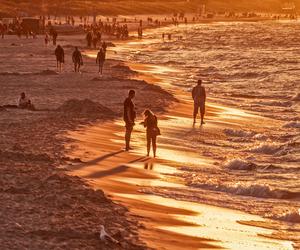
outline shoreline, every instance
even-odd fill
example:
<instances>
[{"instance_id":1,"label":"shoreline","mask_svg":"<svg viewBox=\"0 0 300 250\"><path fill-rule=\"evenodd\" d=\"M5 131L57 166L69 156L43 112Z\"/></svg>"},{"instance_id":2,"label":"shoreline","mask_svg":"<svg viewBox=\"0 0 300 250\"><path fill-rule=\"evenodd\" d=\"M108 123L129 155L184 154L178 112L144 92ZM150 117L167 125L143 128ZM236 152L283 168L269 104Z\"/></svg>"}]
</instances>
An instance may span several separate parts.
<instances>
[{"instance_id":1,"label":"shoreline","mask_svg":"<svg viewBox=\"0 0 300 250\"><path fill-rule=\"evenodd\" d=\"M5 226L1 232L2 249L9 249L13 247L36 249L50 249L67 246L78 248L125 249L148 249L137 236L137 231L140 226L137 219L129 215L126 208L113 202L100 190L94 190L88 186L84 180L67 175L68 170L64 167L69 164L77 164L81 162L79 158L66 157L64 145L71 142L62 136L67 131L98 121L110 120L121 114L120 100L127 92L129 88L135 88L144 93L150 93L154 97L153 102L158 107L157 111L161 110L155 99L163 101L162 106L166 106L171 96L166 94L158 87L149 88L145 82L127 79L133 72L124 66L122 62L114 60L108 60L105 65L106 75L101 78L97 73L97 67L93 59L86 58L81 74L72 73L72 65L65 65L64 73L60 74L55 71L55 59L53 55L54 46L43 47L42 38L18 40L18 44L10 45L15 41L14 37L8 37L1 43L2 57L3 62L0 68L0 80L2 92L2 100L0 105L9 104L14 104L21 92L25 91L36 107L38 111L32 111L17 109L0 109L1 123L0 160L1 166L0 171L1 175L0 182L1 196L6 202L1 208L0 220ZM117 239L122 241L120 246L109 242L105 243L100 241L99 234L101 223L105 226L106 230ZM60 41L64 44L75 43L80 43L81 37L66 37L62 36ZM111 99L111 85L116 88ZM70 53L72 47L66 47L66 54ZM17 57L18 64L14 63Z\"/></svg>"},{"instance_id":2,"label":"shoreline","mask_svg":"<svg viewBox=\"0 0 300 250\"><path fill-rule=\"evenodd\" d=\"M143 151L137 152L137 155L131 156L127 156L130 158L130 162L126 156L119 156L123 154L122 152L118 153L120 150L120 145L122 142L122 136L123 130L120 130L121 124L118 123L107 127L105 122L100 122L100 128L104 123L104 127L100 131L98 130L92 131L91 135L95 137L100 133L104 131L106 135L112 134L113 130L113 140L109 140L109 138L104 138L104 143L106 139L109 144L116 144L115 146L111 145L111 148L107 147L107 144L102 144L105 149L103 153L105 157L99 156L99 152L91 150L91 152L87 152L86 150L81 152L84 156L80 157L81 155L77 157L66 157L65 160L69 161L72 166L76 169L76 166L84 165L85 161L81 163L81 159L89 159L94 154L98 156L96 162L98 162L106 168L114 166L117 168L112 171L108 170L103 173L97 175L97 171L100 169L95 168L94 170L96 173L95 177L88 177L88 179L99 178L101 179L101 182L108 176L112 174L116 174L117 179L110 181L104 181L103 184L109 190L110 195L114 195L114 192L119 192L122 188L125 192L136 194L140 194L139 189L143 184L148 182L157 185L161 184L166 185L170 185L170 182L160 180L160 173L155 173L153 177L153 172L147 171L151 173L145 173L144 169L147 163L151 164L151 160L142 157ZM164 223L170 226L194 226L190 223L181 221L175 218L167 219L162 216L158 216L158 214L154 212L151 214L149 210L150 209L157 212L164 210L167 207L167 209L171 215L170 217L176 217L179 213L183 216L192 216L196 214L189 210L183 209L175 209L173 210L169 207L167 205L170 200L166 200L166 206L158 206L158 207L153 205L149 206L149 204L154 202L145 202L142 206L141 211L136 211L136 213L130 212L130 216L125 215L128 218L134 218L138 221L141 219L139 215L135 215L144 213L145 217L149 216L153 218L157 216L157 221L153 221L158 224L163 224ZM217 242L212 240L208 240L204 238L200 239L196 237L188 237L181 234L160 229L154 230L153 231L154 238L151 239L152 236L146 231L150 228L143 229L144 225L140 225L137 230L142 230L143 239L149 239L154 244L157 239L163 234L168 235L168 238L171 239L168 243L171 247L174 243L173 238L175 237L184 242L186 241L191 242L191 248L198 246L200 240L203 247L211 247ZM152 88L147 89L147 85L149 88L148 80L151 84L154 81L160 82L157 80L150 74L140 78L137 74L136 77L142 82L135 82L132 86L129 80L125 77L128 82L123 82L124 73L127 74L126 72L127 68L120 67L119 76L115 77L105 77L101 79L95 74L92 78L90 75L87 79L87 88L91 87L89 81L93 82L98 83L100 88L105 88L106 83L115 84L118 80L122 82L119 86L119 87L125 84L126 89L131 87L145 84L146 92ZM75 131L79 131L79 137L84 135L84 127L89 126L95 127L94 120L89 118L82 118L81 122L76 116L77 121L70 121L69 127L67 126L64 128L67 130L71 129L76 135L78 135ZM113 198L117 201L121 201L121 203L125 204L129 203L132 210L134 210L137 205L141 205L141 201L137 203L129 197L121 197ZM154 165L164 165L161 171L173 171L175 168L166 168L165 164L169 163L170 159L165 160L159 159L158 162L154 162ZM219 112L222 107L218 107L211 105L209 112L209 116L214 116ZM180 107L182 108L173 111L172 115L176 116L181 115L187 111L186 107ZM151 71L143 65L139 65L129 64L134 69L135 66L137 71ZM71 146L75 144L71 144L69 140L63 142L68 145L67 151L72 151L75 149ZM122 164L117 164L123 161L131 163L129 167ZM161 113L164 118L167 114L162 114L164 113L163 109L158 108L157 111ZM89 69L83 68L83 75L89 74ZM96 147L100 147L91 140L89 146ZM56 88L55 84L49 81L50 87L46 86L49 88ZM106 102L105 96L101 98L93 95L93 100L102 98ZM129 178L136 178L133 180L137 181L138 187L131 183L135 183ZM110 166L111 162L111 157L116 157L114 163ZM92 167L95 162L88 163L86 167ZM121 100L117 100L113 105L120 105ZM174 186L181 185L180 181L176 180ZM132 162L136 162L137 160L138 166L131 166ZM114 59L110 61L108 68L112 67L111 62L115 63ZM70 94L75 95L81 92L71 92L70 90ZM91 67L92 60L89 60L88 67ZM171 109L179 103L171 104ZM111 184L116 184L116 189L115 191ZM138 199L143 199L144 195L140 195ZM189 102L184 102L184 105L190 105ZM118 116L121 114L117 110L116 115ZM123 175L121 174L128 171L129 169L129 173ZM149 226L155 226L148 221ZM68 78L72 74L66 73ZM160 105L161 106L167 105L167 102ZM74 129L74 122L78 123ZM91 181L90 185L92 186L95 184ZM111 151L115 153L115 155L111 155ZM31 148L28 144L26 149ZM83 145L88 142L89 141L84 141ZM131 168L134 168L134 171L130 171ZM121 94L119 98L124 98ZM92 91L96 89L95 85ZM119 230L114 229L116 233ZM13 75L9 75L9 77L13 77ZM215 124L212 126L216 126L219 124ZM120 179L118 177L121 172ZM120 182L124 182L121 186ZM70 170L64 169L68 172ZM126 92L124 89L123 94ZM123 63L119 64L123 66ZM113 71L109 72L113 74ZM34 133L31 130L30 133ZM185 248L185 245L181 246ZM62 85L63 89L65 87ZM61 137L61 134L58 136ZM146 82L142 81L146 80ZM155 91L159 89L155 89ZM109 123L112 121L111 119ZM130 238L128 241L130 242ZM183 117L187 118L186 116ZM137 138L140 139L141 137ZM56 102L57 105L57 99Z\"/></svg>"},{"instance_id":3,"label":"shoreline","mask_svg":"<svg viewBox=\"0 0 300 250\"><path fill-rule=\"evenodd\" d=\"M184 218L200 217L205 221L199 214L195 215L188 207L198 204L197 210L202 211L204 206L209 210L217 209L218 213L223 214L228 212L228 217L235 218L236 224L240 220L254 220L264 222L267 221L257 216L244 214L235 210L228 210L224 208L209 206L197 203L191 203L187 202L184 210L174 210L168 204L176 203L175 207L180 207L184 202L145 193L138 190L148 186L169 187L180 187L181 183L176 180L170 181L162 179L162 173L170 171L176 171L176 165L187 158L184 158L177 163L172 162L172 158L166 158L165 154L157 159L152 159L147 157L143 157L143 152L139 149L142 145L138 142L138 149L129 154L120 152L115 156L108 153L116 151L122 144L122 133L121 122L117 122L116 124L112 125L106 123L101 125L95 125L80 130L79 134L75 131L70 133L70 138L77 140L79 144L77 150L73 153L77 156L82 155L82 150L91 152L87 159L94 155L105 159L100 162L95 162L87 168L75 168L72 174L80 176L89 180L91 185L95 187L100 187L112 197L116 201L128 207L131 213L138 217L145 226L145 229L140 229L142 240L147 243L151 247L158 249L167 249L177 244L179 249L195 249L196 246L204 248L213 248L226 247L224 242L211 238L191 237L183 233L185 231L179 228L189 228L188 232L195 230L200 225L194 224L188 224L184 225ZM186 100L172 105L171 109L159 118L166 121L171 117L176 116L188 118L186 112L192 104ZM139 79L143 79L152 84L158 84L162 82L151 74L151 66L132 64L128 64L134 70L140 72ZM273 241L267 235L273 231L261 232L262 228L254 225L256 232L252 237L253 242L259 242L260 235L266 235L266 241ZM216 117L218 113L227 112L221 107L215 107L209 103L208 114L210 123L210 117ZM136 132L140 134L134 141L141 140L142 131L139 127ZM113 139L106 135L108 131L114 131ZM167 239L172 238L171 242L160 237L162 233L167 235ZM152 165L154 169L158 168L158 171L154 171L144 170ZM190 248L181 244L186 241L191 242ZM204 163L211 164L205 157L201 157ZM111 149L107 147L110 140L114 145ZM93 141L93 149L86 143L90 141ZM281 242L273 239L275 242L269 244L276 244L280 245ZM239 214L243 214L242 219L237 219ZM182 96L182 93L177 92L176 96ZM160 228L167 228L161 232ZM90 136L97 135L94 139ZM218 215L213 219L218 220ZM221 126L218 124L210 126ZM189 152L191 158L194 156ZM157 154L160 156L160 149ZM249 227L242 230L249 230ZM173 149L177 154L180 153ZM225 224L230 222L223 221ZM101 136L97 134L105 134ZM247 119L245 116L245 123ZM172 166L168 168L165 166Z\"/></svg>"}]
</instances>

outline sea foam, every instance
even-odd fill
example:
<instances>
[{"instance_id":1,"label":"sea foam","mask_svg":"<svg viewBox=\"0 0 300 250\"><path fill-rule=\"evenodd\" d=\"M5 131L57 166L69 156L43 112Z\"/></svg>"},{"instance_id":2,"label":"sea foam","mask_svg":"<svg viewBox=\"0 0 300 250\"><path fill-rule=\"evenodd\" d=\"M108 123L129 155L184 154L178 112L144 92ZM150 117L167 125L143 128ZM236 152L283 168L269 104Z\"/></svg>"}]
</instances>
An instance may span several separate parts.
<instances>
[{"instance_id":1,"label":"sea foam","mask_svg":"<svg viewBox=\"0 0 300 250\"><path fill-rule=\"evenodd\" d=\"M234 170L252 170L256 169L257 165L253 163L245 161L246 160L238 159L232 159L234 160L227 161L224 166L229 169Z\"/></svg>"},{"instance_id":2,"label":"sea foam","mask_svg":"<svg viewBox=\"0 0 300 250\"><path fill-rule=\"evenodd\" d=\"M293 211L285 213L281 215L275 215L271 217L274 219L284 221L292 223L300 223L300 209L297 211Z\"/></svg>"}]
</instances>

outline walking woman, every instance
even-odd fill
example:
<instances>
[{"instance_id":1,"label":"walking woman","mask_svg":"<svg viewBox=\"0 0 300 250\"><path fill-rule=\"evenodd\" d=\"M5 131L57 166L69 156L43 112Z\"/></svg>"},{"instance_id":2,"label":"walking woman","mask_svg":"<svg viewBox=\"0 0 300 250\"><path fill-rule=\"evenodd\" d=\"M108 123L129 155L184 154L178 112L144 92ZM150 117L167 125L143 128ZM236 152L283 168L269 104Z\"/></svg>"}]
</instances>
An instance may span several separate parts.
<instances>
[{"instance_id":1,"label":"walking woman","mask_svg":"<svg viewBox=\"0 0 300 250\"><path fill-rule=\"evenodd\" d=\"M156 151L157 147L156 143L157 139L157 136L161 134L158 125L157 117L150 111L152 110L145 110L144 113L145 118L143 123L142 121L142 123L146 129L147 145L147 156L149 156L151 147L151 143L152 144L153 152L154 157L156 157Z\"/></svg>"}]
</instances>

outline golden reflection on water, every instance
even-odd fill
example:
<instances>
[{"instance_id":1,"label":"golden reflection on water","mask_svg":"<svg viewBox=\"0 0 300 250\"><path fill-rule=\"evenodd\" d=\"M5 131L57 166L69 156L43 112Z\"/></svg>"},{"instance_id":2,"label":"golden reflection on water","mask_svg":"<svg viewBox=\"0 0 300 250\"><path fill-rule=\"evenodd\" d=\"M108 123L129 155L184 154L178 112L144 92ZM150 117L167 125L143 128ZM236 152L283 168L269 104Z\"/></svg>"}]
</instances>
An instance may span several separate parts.
<instances>
[{"instance_id":1,"label":"golden reflection on water","mask_svg":"<svg viewBox=\"0 0 300 250\"><path fill-rule=\"evenodd\" d=\"M262 221L261 217L246 214L241 212L195 203L182 201L150 195L144 195L120 194L119 196L131 199L142 200L147 202L164 206L192 211L195 215L173 215L176 219L193 224L193 226L159 226L160 229L195 237L218 240L214 244L223 247L236 250L252 250L256 249L263 250L292 250L293 248L291 242L285 241L281 241L258 236L261 234L271 234L272 230L239 224L238 221L252 221Z\"/></svg>"}]
</instances>

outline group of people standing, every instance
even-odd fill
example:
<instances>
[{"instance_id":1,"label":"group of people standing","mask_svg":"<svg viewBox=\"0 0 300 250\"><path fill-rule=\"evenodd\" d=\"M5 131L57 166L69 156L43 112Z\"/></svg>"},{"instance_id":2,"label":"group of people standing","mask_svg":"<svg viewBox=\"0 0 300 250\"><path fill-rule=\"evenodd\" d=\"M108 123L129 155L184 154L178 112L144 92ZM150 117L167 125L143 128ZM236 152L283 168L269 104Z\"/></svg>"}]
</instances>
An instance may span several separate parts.
<instances>
[{"instance_id":1,"label":"group of people standing","mask_svg":"<svg viewBox=\"0 0 300 250\"><path fill-rule=\"evenodd\" d=\"M151 155L150 154L151 146L153 151L153 156L156 157L157 145L157 136L162 135L158 126L158 121L157 117L150 109L146 109L143 114L144 116L144 121L139 124L143 125L146 129L147 151L147 156ZM132 150L130 145L131 137L132 132L135 125L136 116L135 104L134 106L133 100L136 94L135 90L130 90L127 97L124 102L124 108L123 117L125 124L125 150L128 151ZM201 126L206 123L204 121L205 110L206 96L206 92L205 87L202 86L202 80L200 79L197 84L192 91L192 96L194 103L193 124L195 124L199 110L200 110Z\"/></svg>"},{"instance_id":2,"label":"group of people standing","mask_svg":"<svg viewBox=\"0 0 300 250\"><path fill-rule=\"evenodd\" d=\"M104 63L106 59L106 52L107 46L105 42L103 42L102 45L99 50L98 55L97 53L96 63L99 67L99 69L98 73L102 75L103 73L103 69ZM72 54L72 61L74 65L74 72L80 72L80 69L83 64L83 58L81 53L77 46L75 48ZM57 70L62 73L62 65L64 64L65 60L65 54L64 50L61 45L57 45L57 46L54 53L56 57L57 65Z\"/></svg>"},{"instance_id":3,"label":"group of people standing","mask_svg":"<svg viewBox=\"0 0 300 250\"><path fill-rule=\"evenodd\" d=\"M93 24L89 26L85 26L86 36L87 46L96 48L97 44L101 43L102 34L105 34L110 36L114 36L118 39L125 39L129 37L129 33L127 24L122 25L118 24L115 20L113 23L103 23L100 19L98 23L93 23Z\"/></svg>"}]
</instances>

